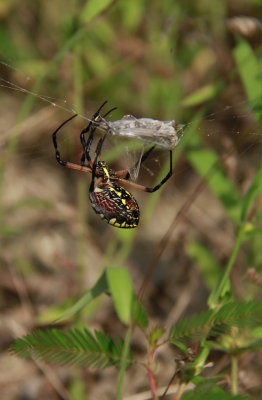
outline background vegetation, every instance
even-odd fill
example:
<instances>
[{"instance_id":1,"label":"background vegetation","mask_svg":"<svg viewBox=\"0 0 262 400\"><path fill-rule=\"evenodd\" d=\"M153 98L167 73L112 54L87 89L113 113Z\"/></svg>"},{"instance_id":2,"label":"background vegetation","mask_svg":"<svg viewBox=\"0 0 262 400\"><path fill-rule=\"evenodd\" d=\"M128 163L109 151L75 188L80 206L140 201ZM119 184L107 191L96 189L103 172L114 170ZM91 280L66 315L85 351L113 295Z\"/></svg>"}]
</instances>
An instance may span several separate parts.
<instances>
[{"instance_id":1,"label":"background vegetation","mask_svg":"<svg viewBox=\"0 0 262 400\"><path fill-rule=\"evenodd\" d=\"M183 2L173 0L79 1L5 0L0 3L0 83L1 87L0 230L1 244L0 265L1 279L0 382L2 399L115 399L118 371L111 368L101 371L64 366L56 367L11 356L7 349L14 339L41 327L49 326L94 284L106 267L125 267L131 274L135 293L139 293L148 314L150 327L163 326L167 332L180 320L223 303L230 298L238 301L261 300L261 196L261 96L262 30L261 26L262 8L259 0L209 2L204 0ZM80 115L65 131L60 146L65 159L78 162L80 154L79 133L93 113L105 99L109 101L109 107L119 107L110 118L117 119L126 114L170 120L185 124L185 135L173 153L175 159L174 176L158 193L150 194L133 191L140 205L141 223L137 229L128 231L112 228L99 219L91 209L88 199L90 177L61 167L56 162L50 135L60 123L76 110ZM236 339L231 341L210 354L210 367L203 372L208 378L220 376L219 388L256 397L261 396L261 353L247 351L240 357L237 370L232 369L232 358L226 349L236 346ZM61 328L88 326L92 333L96 328L113 338L124 337L126 328L118 319L109 296L103 296L92 302L69 321L61 323ZM174 373L178 359L174 348L166 347L156 352L157 385L163 393ZM143 398L150 398L148 373L133 365L125 374L124 399L139 399L138 393L146 392ZM169 166L166 151L157 151L140 171L138 181L143 184L151 184L160 180ZM122 168L136 159L123 140L109 140L103 156L115 168ZM147 343L140 331L136 330L130 343L137 360L144 361ZM253 338L261 339L261 329L258 322ZM235 375L238 389L231 382ZM224 277L216 290L220 275Z\"/></svg>"}]
</instances>

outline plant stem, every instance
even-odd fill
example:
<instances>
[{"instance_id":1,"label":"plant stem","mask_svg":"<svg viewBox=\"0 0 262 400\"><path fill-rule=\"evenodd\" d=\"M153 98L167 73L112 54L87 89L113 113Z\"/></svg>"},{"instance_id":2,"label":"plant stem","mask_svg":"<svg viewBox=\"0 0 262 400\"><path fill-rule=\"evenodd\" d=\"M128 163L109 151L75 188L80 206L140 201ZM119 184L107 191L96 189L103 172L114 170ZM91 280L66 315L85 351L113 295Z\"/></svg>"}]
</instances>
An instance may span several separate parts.
<instances>
[{"instance_id":1,"label":"plant stem","mask_svg":"<svg viewBox=\"0 0 262 400\"><path fill-rule=\"evenodd\" d=\"M220 286L221 290L223 286L223 285L227 279L228 279L238 253L243 240L244 232L244 226L242 226L239 231L234 248L229 261L226 269L222 280Z\"/></svg>"},{"instance_id":2,"label":"plant stem","mask_svg":"<svg viewBox=\"0 0 262 400\"><path fill-rule=\"evenodd\" d=\"M233 355L231 358L231 387L232 393L233 395L237 395L238 391L238 357Z\"/></svg>"},{"instance_id":3,"label":"plant stem","mask_svg":"<svg viewBox=\"0 0 262 400\"><path fill-rule=\"evenodd\" d=\"M244 237L244 233L245 225L243 224L240 228L238 235L236 239L235 245L230 258L223 276L218 286L215 290L216 291L212 292L209 298L208 303L210 307L216 306L219 301L220 298L223 298L226 293L228 289L228 281L232 268L234 264L242 243Z\"/></svg>"},{"instance_id":4,"label":"plant stem","mask_svg":"<svg viewBox=\"0 0 262 400\"><path fill-rule=\"evenodd\" d=\"M152 368L153 364L153 360L155 352L155 349L154 349L152 350L151 350L149 355L148 364L147 370L149 379L150 386L153 398L153 400L157 400L156 386L155 377Z\"/></svg>"},{"instance_id":5,"label":"plant stem","mask_svg":"<svg viewBox=\"0 0 262 400\"><path fill-rule=\"evenodd\" d=\"M119 400L123 399L122 398L123 389L124 379L127 362L128 354L130 346L131 336L132 330L132 326L130 326L127 331L125 338L122 354L120 367L120 371L118 377L117 395L116 399Z\"/></svg>"}]
</instances>

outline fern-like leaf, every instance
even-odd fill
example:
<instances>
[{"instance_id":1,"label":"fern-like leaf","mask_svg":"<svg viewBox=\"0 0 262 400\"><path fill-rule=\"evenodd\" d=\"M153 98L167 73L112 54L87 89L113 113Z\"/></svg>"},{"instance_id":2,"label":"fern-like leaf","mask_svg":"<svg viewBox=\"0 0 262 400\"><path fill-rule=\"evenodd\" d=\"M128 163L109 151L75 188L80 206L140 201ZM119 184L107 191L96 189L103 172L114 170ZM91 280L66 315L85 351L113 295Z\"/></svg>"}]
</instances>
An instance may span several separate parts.
<instances>
[{"instance_id":1,"label":"fern-like leaf","mask_svg":"<svg viewBox=\"0 0 262 400\"><path fill-rule=\"evenodd\" d=\"M207 334L212 326L212 317L213 313L212 309L207 311L193 316L194 317L184 319L177 324L172 327L170 331L169 338L171 340L178 340L185 341L189 339L198 339L204 335L204 333Z\"/></svg>"},{"instance_id":2,"label":"fern-like leaf","mask_svg":"<svg viewBox=\"0 0 262 400\"><path fill-rule=\"evenodd\" d=\"M247 302L232 302L228 303L223 306L215 313L213 317L213 321L214 325L217 324L227 324L231 326L247 327L257 322L261 322L262 312L262 302L252 301Z\"/></svg>"},{"instance_id":3,"label":"fern-like leaf","mask_svg":"<svg viewBox=\"0 0 262 400\"><path fill-rule=\"evenodd\" d=\"M120 363L123 346L123 342L119 339L116 343L109 337L100 332L96 331L94 336L85 328L84 330L76 329L72 329L65 332L55 329L51 329L46 331L38 330L30 334L16 340L10 347L10 351L21 357L28 357L62 365L66 364L98 368L105 368L114 365L118 365ZM132 362L131 354L129 354L128 361L128 367Z\"/></svg>"},{"instance_id":4,"label":"fern-like leaf","mask_svg":"<svg viewBox=\"0 0 262 400\"><path fill-rule=\"evenodd\" d=\"M169 338L171 342L177 340L181 341L196 340L209 335L216 336L229 330L233 325L242 328L247 328L261 321L262 317L262 302L251 301L249 302L231 302L224 305L219 310L209 310L186 319L173 326L170 331Z\"/></svg>"}]
</instances>

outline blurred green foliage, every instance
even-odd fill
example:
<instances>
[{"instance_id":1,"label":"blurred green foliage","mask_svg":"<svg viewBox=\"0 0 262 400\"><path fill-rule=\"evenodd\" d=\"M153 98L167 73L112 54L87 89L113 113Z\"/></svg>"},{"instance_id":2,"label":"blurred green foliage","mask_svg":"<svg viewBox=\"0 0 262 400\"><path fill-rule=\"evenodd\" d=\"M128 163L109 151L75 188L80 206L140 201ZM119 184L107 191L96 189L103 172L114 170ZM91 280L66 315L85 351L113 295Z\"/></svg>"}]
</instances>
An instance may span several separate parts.
<instances>
[{"instance_id":1,"label":"blurred green foliage","mask_svg":"<svg viewBox=\"0 0 262 400\"><path fill-rule=\"evenodd\" d=\"M5 0L0 3L0 84L4 106L9 94L13 94L12 106L6 106L3 118L4 134L11 126L13 133L3 139L4 148L0 163L1 204L0 209L0 235L4 250L10 254L9 263L25 276L33 274L33 267L50 268L29 251L25 251L24 239L31 244L39 225L47 223L48 216L61 238L65 231L74 237L73 245L66 236L64 251L77 247L75 260L76 270L73 296L81 299L68 310L70 316L96 297L91 290L105 291L105 281L98 281L86 294L85 276L95 269L97 277L106 266L121 267L126 264L144 272L160 245L163 234L179 210L177 205L178 191L186 201L188 194L194 192L198 178L206 182L210 196L201 209L215 220L209 232L199 217L192 220L196 231L188 229L182 240L186 240L185 246L173 242L166 263L173 275L175 266L186 271L188 263L192 262L192 270L197 269L205 289L198 297L206 302L209 294L209 306L214 306L237 295L229 280L230 275L243 276L250 265L261 273L261 151L260 147L262 91L261 76L262 55L260 18L262 18L261 0L237 2L227 1L212 2L205 0L184 2L172 0L83 1ZM90 210L87 198L88 180L72 178L68 170L61 172L55 161L51 140L51 122L55 125L74 110L80 114L78 121L69 128L78 135L86 121L105 99L118 108L110 118L117 119L126 114L168 120L173 119L185 125L185 135L174 152L174 177L155 195L145 195L141 201L141 225L134 231L115 230L103 224ZM35 183L30 173L35 170L37 161L34 153L35 147L47 150L48 156L41 165L42 172L52 164L52 172L48 177L58 185L64 172L62 189L78 212L74 215L61 212L63 201L55 196L46 199L45 194L53 192L49 188L32 195L30 191ZM46 106L57 109L57 114L50 119L50 130L41 131L42 120L37 123L24 156L21 147L31 118ZM116 275L110 282L116 309L123 323L131 319L121 308L120 287L133 301L133 292L127 276ZM27 196L8 204L9 182L16 186L21 178L20 161L23 157L27 170ZM115 166L121 168L126 160L126 144L119 140L102 155ZM257 18L257 30L252 34L228 24L236 14ZM160 165L146 168L157 182L165 174L168 167L164 152L157 152L155 157ZM62 142L63 150L68 157L75 160L78 155L78 145L72 133L72 141ZM259 287L252 286L245 280L241 295L245 299L261 298ZM38 213L39 219L33 225L27 222L27 214ZM95 262L89 254L93 248L100 251L100 262ZM169 276L165 268L157 277L166 282ZM177 259L177 247L184 251L186 260ZM58 315L56 310L47 314L46 322ZM66 214L71 216L70 224L61 226ZM141 170L140 181L150 175ZM7 108L14 109L11 122ZM71 390L83 393L81 385ZM16 174L10 174L11 165L15 166ZM70 301L58 298L64 301L63 311ZM216 218L223 208L223 219ZM178 300L172 290L172 301ZM56 266L57 260L53 256L52 263ZM20 131L23 120L26 128ZM190 214L182 216L190 221ZM44 241L39 240L39 249Z\"/></svg>"}]
</instances>

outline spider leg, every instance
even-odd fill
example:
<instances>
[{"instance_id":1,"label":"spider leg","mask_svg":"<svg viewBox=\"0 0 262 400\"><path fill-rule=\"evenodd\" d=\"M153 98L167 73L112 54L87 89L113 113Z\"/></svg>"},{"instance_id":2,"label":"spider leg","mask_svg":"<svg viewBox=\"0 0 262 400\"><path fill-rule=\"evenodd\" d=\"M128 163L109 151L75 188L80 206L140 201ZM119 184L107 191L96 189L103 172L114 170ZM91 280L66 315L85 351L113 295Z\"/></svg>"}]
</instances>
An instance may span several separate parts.
<instances>
[{"instance_id":1,"label":"spider leg","mask_svg":"<svg viewBox=\"0 0 262 400\"><path fill-rule=\"evenodd\" d=\"M92 193L94 191L95 185L95 180L97 165L98 157L100 156L102 149L103 144L105 139L107 135L107 132L106 132L103 137L99 139L95 152L95 156L92 167L92 177L89 191Z\"/></svg>"},{"instance_id":2,"label":"spider leg","mask_svg":"<svg viewBox=\"0 0 262 400\"><path fill-rule=\"evenodd\" d=\"M167 174L161 181L161 182L152 188L150 188L146 187L146 192L152 193L153 192L157 191L172 175L172 152L170 149L169 154L169 170Z\"/></svg>"},{"instance_id":3,"label":"spider leg","mask_svg":"<svg viewBox=\"0 0 262 400\"><path fill-rule=\"evenodd\" d=\"M97 127L99 127L100 126L95 124L96 121L95 121L99 114L99 112L103 106L107 103L107 101L102 104L102 105L92 118L92 123L91 121L88 127L90 129L91 127L91 131L88 140L85 144L85 148L82 141L85 141L84 136L82 137L81 141L84 151L84 152L81 159L81 165L83 165L82 162L84 163L86 157L88 161L90 166L92 167L92 162L89 153L91 145L93 141L94 135L94 133ZM104 114L101 118L104 118L113 111L117 109L117 107L114 107Z\"/></svg>"},{"instance_id":4,"label":"spider leg","mask_svg":"<svg viewBox=\"0 0 262 400\"><path fill-rule=\"evenodd\" d=\"M124 179L122 178L117 178L116 180L121 183L126 184L139 190L140 190L151 193L157 191L172 175L172 151L169 151L170 157L170 166L169 171L165 177L161 180L161 182L152 188L146 187Z\"/></svg>"},{"instance_id":5,"label":"spider leg","mask_svg":"<svg viewBox=\"0 0 262 400\"><path fill-rule=\"evenodd\" d=\"M97 128L92 125L92 123L91 121L88 127L88 130L85 130L85 134L89 129L90 131L90 133L87 142L85 140L84 134L81 138L82 133L81 132L80 138L82 145L83 149L83 153L81 157L81 165L85 165L85 159L92 168L92 162L91 158L89 154L90 148L93 141L94 135L96 129Z\"/></svg>"},{"instance_id":6,"label":"spider leg","mask_svg":"<svg viewBox=\"0 0 262 400\"><path fill-rule=\"evenodd\" d=\"M57 140L57 134L62 127L71 120L77 116L77 114L75 114L62 123L55 131L52 135L54 147L56 152L56 159L58 163L65 167L73 169L84 172L92 172L91 168L62 160L58 149Z\"/></svg>"},{"instance_id":7,"label":"spider leg","mask_svg":"<svg viewBox=\"0 0 262 400\"><path fill-rule=\"evenodd\" d=\"M93 141L96 125L95 123L97 119L100 115L101 110L107 102L106 100L99 108L93 116L92 119L86 128L82 131L80 135L80 139L83 149L83 153L81 159L81 165L84 165L85 161L86 159L91 167L92 165L91 158L89 154L90 148ZM107 112L101 117L104 118L110 113L116 109L118 107L114 107ZM85 134L90 131L90 133L87 141L86 142L85 135Z\"/></svg>"},{"instance_id":8,"label":"spider leg","mask_svg":"<svg viewBox=\"0 0 262 400\"><path fill-rule=\"evenodd\" d=\"M59 132L61 128L71 120L77 116L77 114L75 114L62 123L55 131L52 135L53 139L53 142L56 153L56 159L58 163L64 166L66 166L67 162L61 159L60 153L58 149L57 141L56 136L57 138L57 133Z\"/></svg>"},{"instance_id":9,"label":"spider leg","mask_svg":"<svg viewBox=\"0 0 262 400\"><path fill-rule=\"evenodd\" d=\"M99 116L101 110L105 105L109 101L105 101L94 114L91 121L89 123L86 128L83 129L80 135L80 139L83 149L83 153L81 159L81 165L84 165L85 161L86 158L90 165L91 159L89 153L91 145L93 140L95 129L90 129L98 116ZM84 135L89 132L90 130L90 132L87 142Z\"/></svg>"},{"instance_id":10,"label":"spider leg","mask_svg":"<svg viewBox=\"0 0 262 400\"><path fill-rule=\"evenodd\" d=\"M116 110L117 108L118 107L114 107L111 109L102 116L102 118L104 118L111 113L111 112Z\"/></svg>"}]
</instances>

